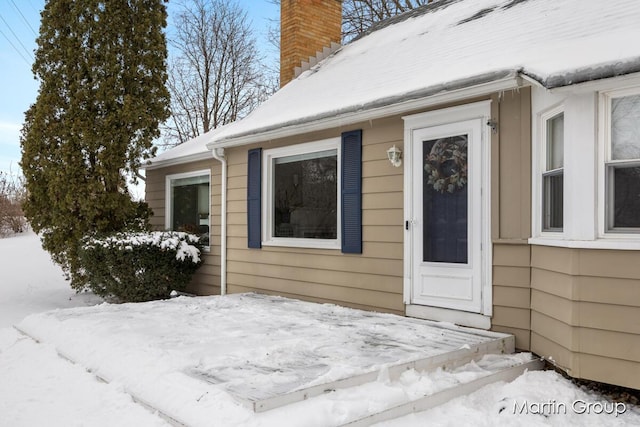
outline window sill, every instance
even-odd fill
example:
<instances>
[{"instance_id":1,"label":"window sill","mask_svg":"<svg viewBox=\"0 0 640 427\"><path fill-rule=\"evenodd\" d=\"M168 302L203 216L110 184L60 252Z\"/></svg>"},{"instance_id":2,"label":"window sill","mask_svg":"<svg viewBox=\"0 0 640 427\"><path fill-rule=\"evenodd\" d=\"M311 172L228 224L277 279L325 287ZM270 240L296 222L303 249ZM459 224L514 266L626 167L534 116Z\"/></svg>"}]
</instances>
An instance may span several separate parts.
<instances>
[{"instance_id":1,"label":"window sill","mask_svg":"<svg viewBox=\"0 0 640 427\"><path fill-rule=\"evenodd\" d=\"M621 250L640 250L640 234L639 236L625 239L623 238L615 238L611 237L601 238L594 240L566 240L554 238L540 237L536 237L528 239L528 243L532 245L582 249L598 249Z\"/></svg>"},{"instance_id":2,"label":"window sill","mask_svg":"<svg viewBox=\"0 0 640 427\"><path fill-rule=\"evenodd\" d=\"M268 247L270 246L275 247L292 247L297 248L320 249L341 250L341 243L337 240L308 239L297 238L295 239L274 239L263 241L261 245Z\"/></svg>"}]
</instances>

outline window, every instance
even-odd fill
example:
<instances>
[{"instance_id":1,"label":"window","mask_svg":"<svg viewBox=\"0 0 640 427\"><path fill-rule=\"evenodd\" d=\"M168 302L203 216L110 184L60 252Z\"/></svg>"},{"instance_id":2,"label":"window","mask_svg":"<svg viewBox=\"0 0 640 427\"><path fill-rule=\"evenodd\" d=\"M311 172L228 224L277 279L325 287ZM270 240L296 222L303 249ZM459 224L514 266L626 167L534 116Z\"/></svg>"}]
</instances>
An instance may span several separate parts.
<instances>
[{"instance_id":1,"label":"window","mask_svg":"<svg viewBox=\"0 0 640 427\"><path fill-rule=\"evenodd\" d=\"M563 247L626 250L640 250L640 78L621 81L616 79L590 83L578 91L553 93L545 90L532 90L532 110L537 111L536 124L533 128L533 185L532 236L528 241L533 244ZM560 139L560 128L564 128L564 138ZM629 85L625 88L618 88L621 83ZM553 178L556 171L563 177Z\"/></svg>"},{"instance_id":2,"label":"window","mask_svg":"<svg viewBox=\"0 0 640 427\"><path fill-rule=\"evenodd\" d=\"M608 140L605 149L605 205L606 231L636 233L640 231L640 94L625 94L621 96L606 96L605 107L607 117L610 121L606 136Z\"/></svg>"},{"instance_id":3,"label":"window","mask_svg":"<svg viewBox=\"0 0 640 427\"><path fill-rule=\"evenodd\" d=\"M545 139L544 148L542 179L542 231L562 231L563 227L563 192L564 158L564 113L550 112L551 117L543 116L545 131L543 135Z\"/></svg>"},{"instance_id":4,"label":"window","mask_svg":"<svg viewBox=\"0 0 640 427\"><path fill-rule=\"evenodd\" d=\"M359 254L363 253L362 206L362 130L352 130L341 133L341 137L262 151L261 147L249 149L247 153L247 247L259 250L263 245L333 249L340 249L342 253Z\"/></svg>"},{"instance_id":5,"label":"window","mask_svg":"<svg viewBox=\"0 0 640 427\"><path fill-rule=\"evenodd\" d=\"M209 243L210 219L210 171L198 171L167 176L167 185L166 228L175 231L182 231L200 235L202 244L208 247Z\"/></svg>"},{"instance_id":6,"label":"window","mask_svg":"<svg viewBox=\"0 0 640 427\"><path fill-rule=\"evenodd\" d=\"M340 168L340 138L333 139L264 151L264 187L265 202L264 229L265 235L263 239L265 244L295 246L340 248L339 234L340 230L339 172Z\"/></svg>"}]
</instances>

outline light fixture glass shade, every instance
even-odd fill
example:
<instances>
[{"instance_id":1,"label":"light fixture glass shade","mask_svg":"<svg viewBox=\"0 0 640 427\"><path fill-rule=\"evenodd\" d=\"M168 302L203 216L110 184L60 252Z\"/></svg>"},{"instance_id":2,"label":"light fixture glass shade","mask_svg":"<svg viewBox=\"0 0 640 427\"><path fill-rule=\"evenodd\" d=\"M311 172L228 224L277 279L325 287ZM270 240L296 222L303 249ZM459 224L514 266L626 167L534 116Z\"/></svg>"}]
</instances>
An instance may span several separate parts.
<instances>
[{"instance_id":1,"label":"light fixture glass shade","mask_svg":"<svg viewBox=\"0 0 640 427\"><path fill-rule=\"evenodd\" d=\"M402 162L402 152L394 143L394 146L387 150L388 161L389 160L393 166L397 167L401 166Z\"/></svg>"}]
</instances>

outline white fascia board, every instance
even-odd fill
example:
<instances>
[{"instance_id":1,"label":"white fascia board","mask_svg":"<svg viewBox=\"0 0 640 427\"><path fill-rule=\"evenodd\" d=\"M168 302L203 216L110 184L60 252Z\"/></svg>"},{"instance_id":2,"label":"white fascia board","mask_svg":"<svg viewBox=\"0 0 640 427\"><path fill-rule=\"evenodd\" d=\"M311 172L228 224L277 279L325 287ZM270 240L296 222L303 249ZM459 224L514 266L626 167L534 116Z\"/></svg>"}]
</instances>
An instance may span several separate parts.
<instances>
[{"instance_id":1,"label":"white fascia board","mask_svg":"<svg viewBox=\"0 0 640 427\"><path fill-rule=\"evenodd\" d=\"M142 165L141 169L145 170L149 170L162 168L170 166L184 164L202 160L206 160L212 158L212 154L209 148L207 152L202 152L180 157L166 159L166 160L155 161L152 159L150 159L151 163L146 165Z\"/></svg>"},{"instance_id":2,"label":"white fascia board","mask_svg":"<svg viewBox=\"0 0 640 427\"><path fill-rule=\"evenodd\" d=\"M541 82L534 78L523 73L519 75L521 76L520 77L531 86L547 89Z\"/></svg>"},{"instance_id":3,"label":"white fascia board","mask_svg":"<svg viewBox=\"0 0 640 427\"><path fill-rule=\"evenodd\" d=\"M263 131L258 130L252 133L208 143L207 148L211 150L217 147L224 148L235 147L317 131L338 127L343 127L349 125L421 109L436 105L454 102L466 99L518 88L525 85L517 72L512 72L506 77L489 82L455 90L443 92L418 98L412 99L374 108L344 113L329 117L325 117L298 124L289 125L285 124L275 129Z\"/></svg>"},{"instance_id":4,"label":"white fascia board","mask_svg":"<svg viewBox=\"0 0 640 427\"><path fill-rule=\"evenodd\" d=\"M606 91L629 86L636 86L640 85L640 72L630 74L614 76L602 79L583 82L565 86L548 89L551 93L563 94L568 93L570 94L578 92L594 91Z\"/></svg>"}]
</instances>

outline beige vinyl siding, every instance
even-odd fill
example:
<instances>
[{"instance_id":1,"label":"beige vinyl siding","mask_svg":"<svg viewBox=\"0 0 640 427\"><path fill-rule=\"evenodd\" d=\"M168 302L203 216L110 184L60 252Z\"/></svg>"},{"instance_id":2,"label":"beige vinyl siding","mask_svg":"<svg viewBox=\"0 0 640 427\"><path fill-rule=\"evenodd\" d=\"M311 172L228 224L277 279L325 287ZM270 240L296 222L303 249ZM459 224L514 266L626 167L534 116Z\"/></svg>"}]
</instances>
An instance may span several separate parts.
<instances>
[{"instance_id":1,"label":"beige vinyl siding","mask_svg":"<svg viewBox=\"0 0 640 427\"><path fill-rule=\"evenodd\" d=\"M403 150L404 126L403 118L399 115L339 129L334 129L247 146L227 149L228 167L227 195L228 217L228 292L255 291L285 295L308 300L331 302L357 307L404 314L403 293L403 226L404 220L403 167L395 168L387 161L386 150L394 144ZM343 254L338 250L267 247L257 250L247 249L247 150L257 147L266 149L338 137L343 131L363 129L363 177L362 181L363 225L363 255ZM496 245L494 249L494 309L493 328L515 334L518 348L528 349L530 344L529 275L529 250L525 240L529 236L530 208L530 135L529 89L518 90L492 95L492 116L499 124L499 132L492 134L492 236ZM200 276L212 275L217 285L219 265L219 219L220 169L218 163L212 160L149 171L148 196L150 204L155 212L154 225L164 227L165 175L212 167L212 215L212 251ZM203 288L208 294L212 277L201 277L196 282L195 290ZM480 99L433 107L428 110L466 104Z\"/></svg>"},{"instance_id":2,"label":"beige vinyl siding","mask_svg":"<svg viewBox=\"0 0 640 427\"><path fill-rule=\"evenodd\" d=\"M498 197L492 200L493 213L499 217L493 217L492 230L494 239L516 241L520 243L525 242L531 235L531 93L529 88L522 88L518 90L507 91L493 97L492 113L497 119L499 126L499 132L493 134L492 145L492 171L495 171L492 184L493 195Z\"/></svg>"},{"instance_id":3,"label":"beige vinyl siding","mask_svg":"<svg viewBox=\"0 0 640 427\"><path fill-rule=\"evenodd\" d=\"M254 291L317 302L327 302L364 309L404 314L403 294L404 218L403 168L394 168L386 159L386 150L394 144L403 150L404 130L401 115L364 123L246 146L226 149L228 164L228 277L227 284L229 293ZM516 347L548 358L573 376L640 389L640 251L574 249L528 245L531 234L531 96L529 87L492 95L491 115L499 130L491 133L491 209L493 330L510 333L516 336ZM247 150L258 147L266 149L338 137L343 131L363 129L363 182L363 254L343 254L338 250L274 247L247 249ZM221 167L214 159L147 171L147 200L155 214L151 222L158 228L164 228L166 175L210 168L212 187L212 251L205 255L206 262L194 280L192 291L202 294L219 293ZM430 110L452 106L444 105Z\"/></svg>"},{"instance_id":4,"label":"beige vinyl siding","mask_svg":"<svg viewBox=\"0 0 640 427\"><path fill-rule=\"evenodd\" d=\"M283 295L314 301L332 302L349 306L404 314L403 293L403 226L404 220L403 167L395 168L387 161L386 150L394 144L403 150L404 124L400 115L339 129L334 129L247 146L227 149L228 167L228 240L228 292L256 291ZM337 250L267 247L257 250L247 248L247 150L257 147L266 149L337 137L345 130L363 129L362 201L363 205L363 251L362 255L344 254ZM492 96L492 116L499 124L499 132L492 134L492 236L494 241L493 292L494 306L493 329L516 334L518 348L530 348L530 275L528 238L530 218L530 135L529 90L521 89ZM205 265L194 282L194 290L200 293L212 293L210 283L219 283L219 219L220 169L218 163L212 160L148 171L148 201L155 212L154 225L164 228L165 175L212 167L212 250ZM473 99L456 105L477 101ZM444 105L430 110L452 106Z\"/></svg>"},{"instance_id":5,"label":"beige vinyl siding","mask_svg":"<svg viewBox=\"0 0 640 427\"><path fill-rule=\"evenodd\" d=\"M524 350L530 350L530 246L525 244L504 244L495 243L493 249L493 306L492 329L501 332L512 333L516 338L516 348Z\"/></svg>"},{"instance_id":6,"label":"beige vinyl siding","mask_svg":"<svg viewBox=\"0 0 640 427\"><path fill-rule=\"evenodd\" d=\"M146 170L146 200L153 212L151 223L154 228L160 230L165 230L165 218L166 176L181 173L202 170L211 170L210 239L210 251L203 254L204 263L196 273L187 291L203 295L220 294L220 218L221 170L219 162L212 159L185 164Z\"/></svg>"},{"instance_id":7,"label":"beige vinyl siding","mask_svg":"<svg viewBox=\"0 0 640 427\"><path fill-rule=\"evenodd\" d=\"M493 245L493 307L492 330L514 334L516 338L516 349L530 350L530 249L527 240L530 236L531 210L531 128L530 91L528 87L518 90L503 92L492 97L492 117L498 124L498 132L492 133L491 182L492 199L491 204L491 225Z\"/></svg>"},{"instance_id":8,"label":"beige vinyl siding","mask_svg":"<svg viewBox=\"0 0 640 427\"><path fill-rule=\"evenodd\" d=\"M403 143L403 122L400 117L374 121L342 129L337 129L243 147L227 149L229 166L228 193L228 292L256 291L292 297L310 301L334 303L359 308L404 314L402 298L403 244L403 169L394 167L387 161L386 150L394 144L401 148ZM247 222L246 203L247 181L247 150L258 147L267 149L341 136L342 131L363 129L362 168L363 214L363 254L344 254L339 250L275 247L264 246L260 249L247 249Z\"/></svg>"},{"instance_id":9,"label":"beige vinyl siding","mask_svg":"<svg viewBox=\"0 0 640 427\"><path fill-rule=\"evenodd\" d=\"M540 246L532 246L532 328L531 349L536 353L553 359L572 376L621 385L640 389L640 254L636 251L627 251L561 248Z\"/></svg>"},{"instance_id":10,"label":"beige vinyl siding","mask_svg":"<svg viewBox=\"0 0 640 427\"><path fill-rule=\"evenodd\" d=\"M492 329L501 332L512 333L516 338L516 348L526 350L530 349L530 268L529 264L530 254L530 247L526 245L504 244L494 244L493 253L493 302L494 312L492 320Z\"/></svg>"}]
</instances>

